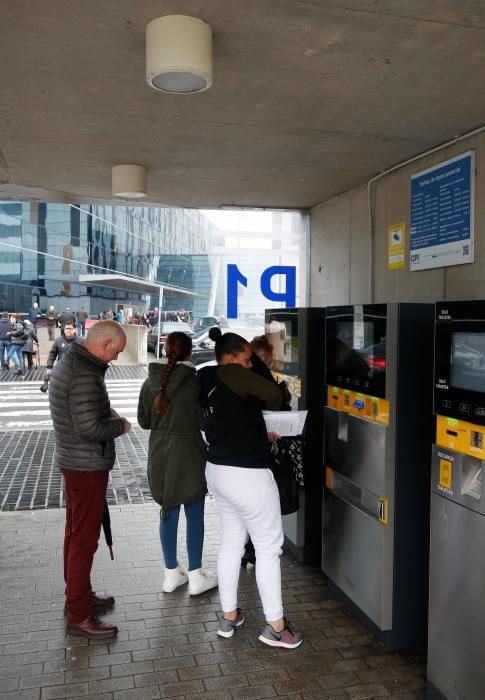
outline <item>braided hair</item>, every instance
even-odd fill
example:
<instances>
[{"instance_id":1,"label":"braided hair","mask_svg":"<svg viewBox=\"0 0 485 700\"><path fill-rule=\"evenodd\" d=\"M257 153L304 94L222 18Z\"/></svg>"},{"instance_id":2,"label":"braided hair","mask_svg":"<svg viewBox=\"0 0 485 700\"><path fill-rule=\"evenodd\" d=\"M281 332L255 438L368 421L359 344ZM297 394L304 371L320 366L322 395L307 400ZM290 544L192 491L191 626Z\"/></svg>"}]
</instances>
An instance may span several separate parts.
<instances>
[{"instance_id":1,"label":"braided hair","mask_svg":"<svg viewBox=\"0 0 485 700\"><path fill-rule=\"evenodd\" d=\"M192 347L192 341L190 337L183 332L177 331L168 335L165 345L165 350L168 361L166 365L162 376L160 389L154 400L153 407L155 411L160 414L164 414L168 408L169 400L165 392L172 372L177 362L184 361L191 355Z\"/></svg>"}]
</instances>

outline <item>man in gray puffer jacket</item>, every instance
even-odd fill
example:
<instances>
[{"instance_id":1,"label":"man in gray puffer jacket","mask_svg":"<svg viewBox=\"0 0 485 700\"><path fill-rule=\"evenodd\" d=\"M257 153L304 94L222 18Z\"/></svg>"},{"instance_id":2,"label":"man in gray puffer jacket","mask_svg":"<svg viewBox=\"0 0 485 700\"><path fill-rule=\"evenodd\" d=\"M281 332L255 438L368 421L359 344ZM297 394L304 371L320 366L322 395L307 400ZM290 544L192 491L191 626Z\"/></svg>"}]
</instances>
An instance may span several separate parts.
<instances>
[{"instance_id":1,"label":"man in gray puffer jacket","mask_svg":"<svg viewBox=\"0 0 485 700\"><path fill-rule=\"evenodd\" d=\"M115 598L96 596L91 588L90 573L100 534L109 472L113 467L115 460L115 438L131 429L130 423L112 411L104 380L104 376L109 362L117 358L126 345L126 336L120 325L112 321L96 323L90 330L83 346L74 344L55 367L51 375L49 397L56 442L55 463L64 476L66 497L66 525L64 545L64 572L66 587L67 633L94 639L107 639L117 635L117 626L101 623L93 614L96 610L112 606Z\"/></svg>"}]
</instances>

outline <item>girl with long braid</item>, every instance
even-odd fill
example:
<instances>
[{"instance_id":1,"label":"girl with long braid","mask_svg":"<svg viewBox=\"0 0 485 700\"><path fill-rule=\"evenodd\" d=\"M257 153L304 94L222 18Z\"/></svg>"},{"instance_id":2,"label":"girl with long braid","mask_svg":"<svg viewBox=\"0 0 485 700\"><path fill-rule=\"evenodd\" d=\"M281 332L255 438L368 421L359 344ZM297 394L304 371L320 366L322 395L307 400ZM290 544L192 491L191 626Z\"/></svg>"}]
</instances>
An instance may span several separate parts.
<instances>
[{"instance_id":1,"label":"girl with long braid","mask_svg":"<svg viewBox=\"0 0 485 700\"><path fill-rule=\"evenodd\" d=\"M192 340L183 332L173 332L167 338L165 346L166 356L162 361L149 363L149 374L141 389L138 407L138 423L142 428L150 430L148 461L148 479L153 499L161 505L160 518L160 537L165 567L164 592L170 592L189 581L189 595L197 595L215 587L217 583L216 575L202 569L202 554L204 534L204 512L206 485L204 473L207 456L207 450L200 431L199 410L196 399L196 377L195 368L191 361ZM177 536L180 508L183 503L187 524L187 538L188 572L181 568L177 558Z\"/></svg>"}]
</instances>

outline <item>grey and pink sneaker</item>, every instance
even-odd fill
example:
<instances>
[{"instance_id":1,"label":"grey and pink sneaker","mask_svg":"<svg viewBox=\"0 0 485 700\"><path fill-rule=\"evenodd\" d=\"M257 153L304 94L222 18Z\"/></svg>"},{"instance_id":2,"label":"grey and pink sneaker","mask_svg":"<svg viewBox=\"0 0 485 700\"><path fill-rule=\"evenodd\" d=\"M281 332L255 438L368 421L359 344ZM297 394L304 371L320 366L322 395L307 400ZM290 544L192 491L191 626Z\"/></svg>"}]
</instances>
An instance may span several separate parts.
<instances>
[{"instance_id":1,"label":"grey and pink sneaker","mask_svg":"<svg viewBox=\"0 0 485 700\"><path fill-rule=\"evenodd\" d=\"M244 616L238 607L237 612L237 616L234 621L226 619L224 617L220 620L217 634L222 637L229 638L233 636L235 629L242 626L245 620Z\"/></svg>"},{"instance_id":2,"label":"grey and pink sneaker","mask_svg":"<svg viewBox=\"0 0 485 700\"><path fill-rule=\"evenodd\" d=\"M285 626L281 632L276 632L270 624L265 625L259 637L260 641L272 647L278 647L290 649L294 649L301 645L302 641L302 637L300 633L293 630L290 624L285 618Z\"/></svg>"}]
</instances>

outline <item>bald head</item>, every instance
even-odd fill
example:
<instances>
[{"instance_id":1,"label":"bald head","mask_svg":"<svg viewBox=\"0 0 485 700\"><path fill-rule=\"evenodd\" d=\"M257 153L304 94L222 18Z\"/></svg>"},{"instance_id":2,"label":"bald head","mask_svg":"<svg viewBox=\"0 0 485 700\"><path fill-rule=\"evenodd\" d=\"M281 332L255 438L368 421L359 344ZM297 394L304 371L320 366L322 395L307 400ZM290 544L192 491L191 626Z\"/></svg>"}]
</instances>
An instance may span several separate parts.
<instances>
[{"instance_id":1,"label":"bald head","mask_svg":"<svg viewBox=\"0 0 485 700\"><path fill-rule=\"evenodd\" d=\"M95 323L89 330L84 345L87 350L98 358L107 363L117 358L119 353L124 350L126 343L126 336L120 325L113 321L107 320Z\"/></svg>"}]
</instances>

